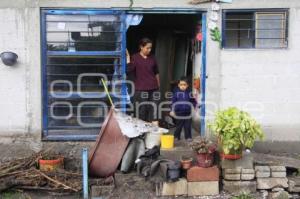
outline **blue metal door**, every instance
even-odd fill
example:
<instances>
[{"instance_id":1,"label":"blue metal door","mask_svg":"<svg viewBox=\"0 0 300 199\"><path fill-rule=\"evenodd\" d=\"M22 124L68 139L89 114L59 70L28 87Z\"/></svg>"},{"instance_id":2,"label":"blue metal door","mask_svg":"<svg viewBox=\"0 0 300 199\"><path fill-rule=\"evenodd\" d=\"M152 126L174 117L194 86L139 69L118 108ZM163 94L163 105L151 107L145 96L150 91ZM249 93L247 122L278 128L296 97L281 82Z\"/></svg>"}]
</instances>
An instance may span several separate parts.
<instances>
[{"instance_id":1,"label":"blue metal door","mask_svg":"<svg viewBox=\"0 0 300 199\"><path fill-rule=\"evenodd\" d=\"M125 15L123 11L107 10L48 10L41 10L42 50L42 71L43 125L43 139L50 140L94 140L99 131L107 113L111 105L105 92L101 79L105 80L116 107L125 108L125 84L126 58L125 54L126 44L126 34Z\"/></svg>"}]
</instances>

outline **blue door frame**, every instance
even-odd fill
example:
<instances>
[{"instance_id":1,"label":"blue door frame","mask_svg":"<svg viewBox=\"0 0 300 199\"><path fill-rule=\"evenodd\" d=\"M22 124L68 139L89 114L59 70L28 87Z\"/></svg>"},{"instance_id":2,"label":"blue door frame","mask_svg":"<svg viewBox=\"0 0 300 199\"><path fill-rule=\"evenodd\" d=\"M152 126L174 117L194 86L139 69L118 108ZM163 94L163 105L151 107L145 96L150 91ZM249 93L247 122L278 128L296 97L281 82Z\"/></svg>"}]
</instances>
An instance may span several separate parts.
<instances>
[{"instance_id":1,"label":"blue door frame","mask_svg":"<svg viewBox=\"0 0 300 199\"><path fill-rule=\"evenodd\" d=\"M130 10L112 9L106 10L98 9L52 9L41 9L41 45L42 53L41 51L42 59L42 78L42 118L43 140L56 141L56 140L61 141L67 140L70 141L95 140L97 136L87 135L58 135L52 136L48 134L48 95L47 78L45 74L47 74L46 61L48 55L52 55L56 54L63 55L65 52L55 52L47 51L46 24L46 14L57 15L70 15L85 14L89 15L106 14L120 14L123 22L121 25L122 35L122 46L121 51L117 52L84 52L74 52L73 55L88 55L92 54L99 55L122 55L122 74L124 74L124 78L126 77L125 73L126 69L126 29L125 20L126 16L125 13L133 13L148 14L152 13L159 14L198 14L202 16L202 31L203 37L201 49L202 54L201 61L201 72L200 70L201 78L201 105L200 116L201 120L200 125L200 133L203 137L205 134L205 104L206 82L206 45L207 31L206 27L207 19L207 15L204 10L194 9L158 9L134 9ZM122 86L122 95L126 96L126 85L125 82ZM126 109L126 99L124 96L123 99L122 109L125 111Z\"/></svg>"}]
</instances>

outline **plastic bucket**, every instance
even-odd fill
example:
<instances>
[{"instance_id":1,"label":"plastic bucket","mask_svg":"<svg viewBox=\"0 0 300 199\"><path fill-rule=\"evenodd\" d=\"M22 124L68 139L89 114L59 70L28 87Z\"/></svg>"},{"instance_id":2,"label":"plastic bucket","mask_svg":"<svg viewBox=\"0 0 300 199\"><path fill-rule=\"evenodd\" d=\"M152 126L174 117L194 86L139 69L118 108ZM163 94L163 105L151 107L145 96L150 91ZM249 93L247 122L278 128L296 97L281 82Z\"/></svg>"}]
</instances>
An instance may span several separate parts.
<instances>
[{"instance_id":1,"label":"plastic bucket","mask_svg":"<svg viewBox=\"0 0 300 199\"><path fill-rule=\"evenodd\" d=\"M174 146L174 135L161 135L161 148L164 149L172 149Z\"/></svg>"},{"instance_id":2,"label":"plastic bucket","mask_svg":"<svg viewBox=\"0 0 300 199\"><path fill-rule=\"evenodd\" d=\"M154 147L155 146L160 146L161 142L161 138L160 138L162 134L163 133L157 133L159 132L152 133L150 132L146 134L145 141L145 145L147 149L150 149Z\"/></svg>"},{"instance_id":3,"label":"plastic bucket","mask_svg":"<svg viewBox=\"0 0 300 199\"><path fill-rule=\"evenodd\" d=\"M60 168L61 169L65 168L64 167L64 159L63 157L59 157L59 158L52 160L47 160L39 159L39 167L41 171L54 171Z\"/></svg>"}]
</instances>

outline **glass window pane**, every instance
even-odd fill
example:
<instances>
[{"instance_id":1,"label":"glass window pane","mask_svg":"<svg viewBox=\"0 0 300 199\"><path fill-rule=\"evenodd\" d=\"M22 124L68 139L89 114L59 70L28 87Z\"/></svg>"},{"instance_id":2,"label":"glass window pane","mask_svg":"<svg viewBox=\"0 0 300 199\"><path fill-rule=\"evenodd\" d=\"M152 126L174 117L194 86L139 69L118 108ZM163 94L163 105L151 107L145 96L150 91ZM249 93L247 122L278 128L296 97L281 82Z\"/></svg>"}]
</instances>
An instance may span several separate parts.
<instances>
[{"instance_id":1,"label":"glass window pane","mask_svg":"<svg viewBox=\"0 0 300 199\"><path fill-rule=\"evenodd\" d=\"M259 48L280 48L285 47L287 46L286 39L286 20L285 13L257 13L256 16L256 47Z\"/></svg>"}]
</instances>

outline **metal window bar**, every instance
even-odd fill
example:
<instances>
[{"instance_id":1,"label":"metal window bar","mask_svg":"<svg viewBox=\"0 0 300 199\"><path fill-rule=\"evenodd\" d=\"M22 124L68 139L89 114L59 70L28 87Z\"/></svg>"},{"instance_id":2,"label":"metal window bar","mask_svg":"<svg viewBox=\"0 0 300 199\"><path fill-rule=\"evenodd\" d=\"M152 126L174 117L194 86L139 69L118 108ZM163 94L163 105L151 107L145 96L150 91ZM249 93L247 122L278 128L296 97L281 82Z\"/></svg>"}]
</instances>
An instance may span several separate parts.
<instances>
[{"instance_id":1,"label":"metal window bar","mask_svg":"<svg viewBox=\"0 0 300 199\"><path fill-rule=\"evenodd\" d=\"M253 11L254 12L248 12L250 11L238 13L237 11L233 12L227 11L223 12L223 31L222 29L223 37L223 41L222 43L224 48L243 48L240 44L240 41L244 41L248 40L253 42L251 47L250 42L245 48L287 48L287 32L288 14L286 10L284 11L280 10L280 11L257 12ZM243 27L239 28L227 27L231 24L241 26L237 24L245 23L243 22L252 22L251 28L245 28ZM263 25L264 22L268 22L264 24L276 23L277 22L282 24L281 27L276 27L272 28L268 27L258 27L257 23ZM234 18L234 15L245 14L245 13L254 16L251 18L244 19L242 18ZM277 16L277 18L260 18L256 16L261 16L270 15ZM281 41L278 46L274 46L274 42L270 41ZM280 33L281 32L280 36L267 36L270 35L275 35ZM265 46L259 46L259 43L265 43ZM234 41L238 43L234 47L233 43ZM261 36L264 32L266 36ZM241 36L242 32L244 36Z\"/></svg>"}]
</instances>

